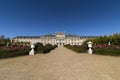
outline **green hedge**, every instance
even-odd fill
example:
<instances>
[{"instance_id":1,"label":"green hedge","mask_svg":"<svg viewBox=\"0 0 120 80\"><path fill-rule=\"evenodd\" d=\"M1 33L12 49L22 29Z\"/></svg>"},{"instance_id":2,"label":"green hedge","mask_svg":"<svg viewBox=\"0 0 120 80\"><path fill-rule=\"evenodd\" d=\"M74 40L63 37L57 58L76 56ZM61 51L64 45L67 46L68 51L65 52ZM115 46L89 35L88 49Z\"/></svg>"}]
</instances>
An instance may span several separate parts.
<instances>
[{"instance_id":1,"label":"green hedge","mask_svg":"<svg viewBox=\"0 0 120 80\"><path fill-rule=\"evenodd\" d=\"M120 49L114 48L94 48L93 51L94 54L105 55L116 56L120 56Z\"/></svg>"},{"instance_id":2,"label":"green hedge","mask_svg":"<svg viewBox=\"0 0 120 80\"><path fill-rule=\"evenodd\" d=\"M87 51L87 47L85 46L73 45L67 45L63 46L65 47L72 50L77 52L80 53L86 53Z\"/></svg>"},{"instance_id":3,"label":"green hedge","mask_svg":"<svg viewBox=\"0 0 120 80\"><path fill-rule=\"evenodd\" d=\"M2 52L0 49L0 59L8 58L13 57L21 56L24 55L28 55L30 50L22 50L24 51L20 50L21 51L17 50L19 51L6 50L2 50Z\"/></svg>"},{"instance_id":4,"label":"green hedge","mask_svg":"<svg viewBox=\"0 0 120 80\"><path fill-rule=\"evenodd\" d=\"M56 48L58 46L54 45L54 46L50 44L46 44L44 47L42 43L37 43L35 47L35 51L37 54L46 53L47 53Z\"/></svg>"},{"instance_id":5,"label":"green hedge","mask_svg":"<svg viewBox=\"0 0 120 80\"><path fill-rule=\"evenodd\" d=\"M98 48L93 48L93 52L94 54L105 55L116 56L120 56L120 49L111 47L100 48L96 47ZM87 53L88 47L84 45L79 46L77 45L67 45L63 46L65 47L72 50L77 52L80 53Z\"/></svg>"}]
</instances>

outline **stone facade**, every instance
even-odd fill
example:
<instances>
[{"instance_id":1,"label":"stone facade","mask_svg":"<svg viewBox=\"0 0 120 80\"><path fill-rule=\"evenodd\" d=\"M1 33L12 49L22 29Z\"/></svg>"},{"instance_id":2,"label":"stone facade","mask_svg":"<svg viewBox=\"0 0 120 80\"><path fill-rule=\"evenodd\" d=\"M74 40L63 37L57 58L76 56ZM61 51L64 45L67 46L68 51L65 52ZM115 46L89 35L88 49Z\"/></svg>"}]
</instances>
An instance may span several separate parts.
<instances>
[{"instance_id":1,"label":"stone facade","mask_svg":"<svg viewBox=\"0 0 120 80\"><path fill-rule=\"evenodd\" d=\"M62 32L57 32L55 35L51 34L46 35L42 36L17 36L13 38L12 37L12 41L17 42L37 42L35 43L39 42L44 44L43 45L49 44L61 46L68 44L73 45L81 45L86 39L90 38L94 38L96 36L80 36L82 37L75 35L72 34L66 35L66 33Z\"/></svg>"}]
</instances>

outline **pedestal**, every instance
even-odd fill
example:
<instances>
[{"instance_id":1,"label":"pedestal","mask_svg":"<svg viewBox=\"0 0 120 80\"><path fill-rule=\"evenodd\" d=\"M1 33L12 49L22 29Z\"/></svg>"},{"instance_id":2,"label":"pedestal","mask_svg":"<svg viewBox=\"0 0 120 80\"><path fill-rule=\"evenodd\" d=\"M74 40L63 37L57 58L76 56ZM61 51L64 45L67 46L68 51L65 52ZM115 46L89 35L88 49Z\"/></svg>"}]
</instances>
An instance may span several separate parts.
<instances>
[{"instance_id":1,"label":"pedestal","mask_svg":"<svg viewBox=\"0 0 120 80\"><path fill-rule=\"evenodd\" d=\"M92 47L92 42L91 41L87 42L89 50L88 48L88 54L92 54L93 50L91 49Z\"/></svg>"},{"instance_id":2,"label":"pedestal","mask_svg":"<svg viewBox=\"0 0 120 80\"><path fill-rule=\"evenodd\" d=\"M91 54L92 54L93 50L90 48L89 47L88 53Z\"/></svg>"},{"instance_id":3,"label":"pedestal","mask_svg":"<svg viewBox=\"0 0 120 80\"><path fill-rule=\"evenodd\" d=\"M32 49L29 53L29 55L34 55L34 49Z\"/></svg>"}]
</instances>

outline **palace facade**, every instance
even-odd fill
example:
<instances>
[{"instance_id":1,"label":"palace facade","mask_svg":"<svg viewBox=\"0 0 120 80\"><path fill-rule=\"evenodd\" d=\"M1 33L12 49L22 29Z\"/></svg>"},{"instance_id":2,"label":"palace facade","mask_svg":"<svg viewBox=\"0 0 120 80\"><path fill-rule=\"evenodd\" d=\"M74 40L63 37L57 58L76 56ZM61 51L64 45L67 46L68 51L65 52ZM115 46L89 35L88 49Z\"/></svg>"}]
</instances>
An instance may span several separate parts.
<instances>
[{"instance_id":1,"label":"palace facade","mask_svg":"<svg viewBox=\"0 0 120 80\"><path fill-rule=\"evenodd\" d=\"M17 36L13 38L12 37L12 41L17 42L35 42L35 43L39 42L43 44L44 45L49 44L61 46L68 44L73 45L80 45L86 40L89 38L94 38L97 36L79 36L71 34L66 35L66 33L62 32L57 32L55 35L51 34L46 35L42 36Z\"/></svg>"}]
</instances>

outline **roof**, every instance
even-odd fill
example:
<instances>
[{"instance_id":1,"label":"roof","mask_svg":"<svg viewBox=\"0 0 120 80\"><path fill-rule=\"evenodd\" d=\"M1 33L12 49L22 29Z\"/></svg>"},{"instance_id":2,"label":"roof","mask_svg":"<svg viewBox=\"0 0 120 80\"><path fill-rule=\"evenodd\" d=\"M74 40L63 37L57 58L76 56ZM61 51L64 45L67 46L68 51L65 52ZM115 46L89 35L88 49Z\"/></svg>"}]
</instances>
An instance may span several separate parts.
<instances>
[{"instance_id":1,"label":"roof","mask_svg":"<svg viewBox=\"0 0 120 80\"><path fill-rule=\"evenodd\" d=\"M66 33L64 32L57 32L56 35L66 35Z\"/></svg>"}]
</instances>

